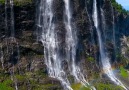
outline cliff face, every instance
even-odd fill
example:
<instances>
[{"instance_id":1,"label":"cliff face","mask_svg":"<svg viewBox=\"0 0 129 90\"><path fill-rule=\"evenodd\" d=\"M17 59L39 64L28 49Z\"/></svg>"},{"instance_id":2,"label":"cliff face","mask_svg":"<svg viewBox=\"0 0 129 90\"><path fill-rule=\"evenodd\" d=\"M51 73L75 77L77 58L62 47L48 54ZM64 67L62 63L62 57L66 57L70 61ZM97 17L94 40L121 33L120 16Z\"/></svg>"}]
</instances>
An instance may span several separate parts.
<instances>
[{"instance_id":1,"label":"cliff face","mask_svg":"<svg viewBox=\"0 0 129 90\"><path fill-rule=\"evenodd\" d=\"M37 88L45 90L62 90L62 88L59 81L55 79L48 77L46 66L44 63L44 51L43 46L40 41L37 44L36 37L37 34L36 29L36 21L37 15L36 11L38 6L40 2L33 0L32 3L24 5L14 5L15 39L17 40L12 41L6 36L10 34L9 33L6 29L5 22L5 7L3 3L0 4L0 37L1 53L1 57L3 57L3 64L4 68L3 70L1 65L1 69L0 70L1 74L0 81L2 84L7 81L8 78L10 78L10 71L14 69L14 81L9 81L12 83L8 83L6 84L10 86L10 88L14 88L15 83L13 82L17 81L18 86L20 90L37 90ZM95 78L100 78L100 82L107 82L103 80L105 80L106 79L101 77L103 74L100 69L99 52L98 38L97 33L94 26L92 17L93 9L93 0L71 0L70 5L71 3L72 13L72 24L77 30L78 43L77 48L77 58L82 71L89 81L92 81L97 79ZM113 8L110 0L97 0L97 5L99 16L100 25L103 41L106 48L113 63L118 60L116 59L119 52L120 53L121 48L120 44L121 44L120 38L124 36L122 35L128 36L129 34L129 15L125 15L116 11L114 7ZM62 43L61 42L62 47L64 42L65 28L63 23L64 3L62 0L57 0L53 2L54 20L54 21L56 25L56 29L60 38ZM72 78L69 77L70 81L73 82ZM121 60L117 63L122 62ZM42 32L37 32L40 33ZM1 64L2 65L2 61Z\"/></svg>"}]
</instances>

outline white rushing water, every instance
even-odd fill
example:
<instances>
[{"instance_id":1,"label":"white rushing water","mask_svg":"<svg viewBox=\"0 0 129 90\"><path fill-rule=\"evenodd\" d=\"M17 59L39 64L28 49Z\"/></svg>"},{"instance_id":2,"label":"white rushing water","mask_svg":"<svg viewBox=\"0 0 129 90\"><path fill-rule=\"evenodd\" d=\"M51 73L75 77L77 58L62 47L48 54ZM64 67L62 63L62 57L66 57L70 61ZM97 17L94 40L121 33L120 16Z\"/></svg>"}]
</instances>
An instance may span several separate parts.
<instances>
[{"instance_id":1,"label":"white rushing water","mask_svg":"<svg viewBox=\"0 0 129 90\"><path fill-rule=\"evenodd\" d=\"M70 0L64 0L65 4L65 17L64 21L66 30L66 54L67 52L66 59L69 61L67 62L71 61L72 62L71 65L71 73L74 77L77 82L81 83L86 86L90 86L88 82L87 80L86 82L86 80L82 72L81 72L79 67L76 63L76 47L78 42L76 33L77 33L75 29L73 30L71 23L72 24L71 20L72 18L71 12L72 12L70 9ZM95 90L95 88L93 87L90 88Z\"/></svg>"},{"instance_id":2,"label":"white rushing water","mask_svg":"<svg viewBox=\"0 0 129 90\"><path fill-rule=\"evenodd\" d=\"M72 90L72 87L71 89L70 84L67 78L67 76L64 70L63 69L62 63L63 59L60 55L60 50L57 34L55 28L55 26L53 22L53 13L52 8L53 0L47 0L45 1L41 0L39 10L39 16L40 18L38 20L38 24L37 26L42 29L42 37L40 39L42 42L44 46L45 62L46 66L47 64L48 72L49 76L57 79L60 80L61 83L65 90Z\"/></svg>"},{"instance_id":3,"label":"white rushing water","mask_svg":"<svg viewBox=\"0 0 129 90\"><path fill-rule=\"evenodd\" d=\"M122 87L127 90L125 86L122 84L120 80L116 78L115 74L113 73L112 68L111 66L109 57L107 56L105 51L104 48L102 40L101 33L99 27L98 13L97 8L97 4L96 0L94 0L93 7L93 11L94 9L93 14L93 18L94 24L96 28L98 37L99 43L100 57L103 69L104 73L116 84L121 86Z\"/></svg>"}]
</instances>

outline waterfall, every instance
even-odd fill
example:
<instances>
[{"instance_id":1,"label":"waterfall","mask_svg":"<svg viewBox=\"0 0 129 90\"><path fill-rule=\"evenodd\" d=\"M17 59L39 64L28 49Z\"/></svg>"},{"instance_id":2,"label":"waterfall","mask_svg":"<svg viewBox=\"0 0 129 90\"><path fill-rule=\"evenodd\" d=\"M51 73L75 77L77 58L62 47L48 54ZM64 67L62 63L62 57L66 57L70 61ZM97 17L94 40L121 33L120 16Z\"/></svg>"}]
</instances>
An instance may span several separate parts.
<instances>
[{"instance_id":1,"label":"waterfall","mask_svg":"<svg viewBox=\"0 0 129 90\"><path fill-rule=\"evenodd\" d=\"M102 22L103 25L102 26L104 36L104 40L106 40L107 39L105 31L106 27L105 17L103 9L101 7L101 10Z\"/></svg>"},{"instance_id":2,"label":"waterfall","mask_svg":"<svg viewBox=\"0 0 129 90\"><path fill-rule=\"evenodd\" d=\"M10 42L16 42L15 38L15 34L14 30L15 32L14 23L14 5L12 4L14 4L13 0L11 0L7 1L9 0L5 0L5 28L6 36L6 40L5 38L7 49L7 54L9 51L9 46L8 46ZM13 46L10 47L13 48Z\"/></svg>"},{"instance_id":3,"label":"waterfall","mask_svg":"<svg viewBox=\"0 0 129 90\"><path fill-rule=\"evenodd\" d=\"M109 58L106 54L104 48L103 41L102 43L102 38L99 26L98 14L97 7L97 2L98 1L94 0L93 7L93 16L94 26L96 27L98 38L99 43L100 57L103 69L104 73L106 73L106 74L115 84L119 85L125 89L127 90L125 86L121 83L122 82L118 80L112 70L111 64L110 63Z\"/></svg>"},{"instance_id":4,"label":"waterfall","mask_svg":"<svg viewBox=\"0 0 129 90\"><path fill-rule=\"evenodd\" d=\"M65 90L72 90L72 87L71 89L70 84L67 78L67 76L64 70L63 71L62 61L64 60L62 56L61 58L61 54L60 50L61 46L58 44L60 44L58 40L57 34L55 29L55 25L53 21L53 13L52 8L53 0L41 0L40 3L39 11L38 14L40 18L39 17L38 25L37 23L38 28L42 30L42 34L40 39L44 46L45 63L46 64L48 69L48 73L50 77L57 78L61 83Z\"/></svg>"},{"instance_id":5,"label":"waterfall","mask_svg":"<svg viewBox=\"0 0 129 90\"><path fill-rule=\"evenodd\" d=\"M15 37L14 28L14 5L12 4L14 4L13 0L10 0L10 4L11 14L10 18L11 20L11 37L14 38Z\"/></svg>"},{"instance_id":6,"label":"waterfall","mask_svg":"<svg viewBox=\"0 0 129 90\"><path fill-rule=\"evenodd\" d=\"M116 60L116 41L115 32L116 34L115 29L115 19L113 6L111 6L112 10L113 22L112 21L113 27L113 42L114 48L115 58Z\"/></svg>"},{"instance_id":7,"label":"waterfall","mask_svg":"<svg viewBox=\"0 0 129 90\"><path fill-rule=\"evenodd\" d=\"M8 13L7 8L8 10L7 0L5 0L5 27L6 37L5 42L6 40L7 51L7 55L9 51L8 42L8 15L7 11Z\"/></svg>"},{"instance_id":8,"label":"waterfall","mask_svg":"<svg viewBox=\"0 0 129 90\"><path fill-rule=\"evenodd\" d=\"M16 45L17 51L17 60L20 60L20 51L18 41L17 43L17 47Z\"/></svg>"},{"instance_id":9,"label":"waterfall","mask_svg":"<svg viewBox=\"0 0 129 90\"><path fill-rule=\"evenodd\" d=\"M85 86L89 86L89 84L84 77L84 76L81 72L79 66L77 66L75 59L76 61L76 47L78 42L76 33L78 32L74 29L74 31L71 24L72 24L71 18L72 19L71 11L72 12L70 9L70 0L64 0L65 4L65 16L66 16L64 20L66 31L66 49L67 47L66 52L67 53L66 57L69 63L70 60L72 62L71 65L72 63L71 68L71 73L74 77L77 82L81 83ZM93 88L92 86L91 88L95 90L94 86Z\"/></svg>"},{"instance_id":10,"label":"waterfall","mask_svg":"<svg viewBox=\"0 0 129 90\"><path fill-rule=\"evenodd\" d=\"M12 41L16 41L15 40L14 36L15 38L15 33L14 30L15 32L14 23L14 7L13 3L14 5L13 0L8 0L10 1L6 0L5 1L5 23L7 35L7 37L10 37ZM9 10L10 10L10 11L9 12Z\"/></svg>"},{"instance_id":11,"label":"waterfall","mask_svg":"<svg viewBox=\"0 0 129 90\"><path fill-rule=\"evenodd\" d=\"M3 53L2 46L1 44L0 53L0 58L2 66L2 69L4 69L4 57Z\"/></svg>"},{"instance_id":12,"label":"waterfall","mask_svg":"<svg viewBox=\"0 0 129 90\"><path fill-rule=\"evenodd\" d=\"M6 39L7 53L9 55L13 55L14 51L14 45L12 44L16 43L17 51L18 54L17 59L19 59L19 49L18 42L16 42L15 35L14 20L14 5L12 4L14 4L13 0L5 0L5 27L6 37L5 41ZM10 71L11 79L14 83L15 87L15 90L18 90L17 81L16 76L15 78L14 67L15 69L14 62L12 68Z\"/></svg>"}]
</instances>

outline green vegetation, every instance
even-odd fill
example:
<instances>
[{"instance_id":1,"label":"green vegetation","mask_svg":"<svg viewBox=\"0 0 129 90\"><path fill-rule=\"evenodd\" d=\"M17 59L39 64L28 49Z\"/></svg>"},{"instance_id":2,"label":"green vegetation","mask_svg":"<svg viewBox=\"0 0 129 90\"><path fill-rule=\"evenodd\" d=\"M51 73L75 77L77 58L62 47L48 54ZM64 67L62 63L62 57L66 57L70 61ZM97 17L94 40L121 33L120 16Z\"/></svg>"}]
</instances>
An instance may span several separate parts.
<instances>
[{"instance_id":1,"label":"green vegetation","mask_svg":"<svg viewBox=\"0 0 129 90\"><path fill-rule=\"evenodd\" d=\"M87 60L91 62L94 62L96 60L92 57L88 57Z\"/></svg>"},{"instance_id":2,"label":"green vegetation","mask_svg":"<svg viewBox=\"0 0 129 90\"><path fill-rule=\"evenodd\" d=\"M5 81L0 83L0 90L14 90L11 86L13 83L13 81L9 79L5 80Z\"/></svg>"},{"instance_id":3,"label":"green vegetation","mask_svg":"<svg viewBox=\"0 0 129 90\"><path fill-rule=\"evenodd\" d=\"M121 5L116 2L116 0L111 0L113 7L119 12L124 14L128 14L129 12L129 11L125 10Z\"/></svg>"},{"instance_id":4,"label":"green vegetation","mask_svg":"<svg viewBox=\"0 0 129 90\"><path fill-rule=\"evenodd\" d=\"M120 69L120 75L125 78L129 77L128 76L128 74L126 70L121 66Z\"/></svg>"},{"instance_id":5,"label":"green vegetation","mask_svg":"<svg viewBox=\"0 0 129 90\"><path fill-rule=\"evenodd\" d=\"M26 81L26 76L24 75L15 75L15 76L17 80L22 82L23 80L23 82Z\"/></svg>"},{"instance_id":6,"label":"green vegetation","mask_svg":"<svg viewBox=\"0 0 129 90\"><path fill-rule=\"evenodd\" d=\"M14 0L14 5L19 6L21 6L32 3L32 0ZM0 0L0 3L5 4L5 0Z\"/></svg>"},{"instance_id":7,"label":"green vegetation","mask_svg":"<svg viewBox=\"0 0 129 90\"><path fill-rule=\"evenodd\" d=\"M90 90L90 89L86 87L79 83L75 84L71 84L73 85L71 86L73 90Z\"/></svg>"},{"instance_id":8,"label":"green vegetation","mask_svg":"<svg viewBox=\"0 0 129 90\"><path fill-rule=\"evenodd\" d=\"M2 83L0 83L0 90L15 90L13 88L6 85Z\"/></svg>"},{"instance_id":9,"label":"green vegetation","mask_svg":"<svg viewBox=\"0 0 129 90\"><path fill-rule=\"evenodd\" d=\"M99 90L124 90L122 87L113 85L111 84L107 84L99 83L95 85L96 89Z\"/></svg>"}]
</instances>

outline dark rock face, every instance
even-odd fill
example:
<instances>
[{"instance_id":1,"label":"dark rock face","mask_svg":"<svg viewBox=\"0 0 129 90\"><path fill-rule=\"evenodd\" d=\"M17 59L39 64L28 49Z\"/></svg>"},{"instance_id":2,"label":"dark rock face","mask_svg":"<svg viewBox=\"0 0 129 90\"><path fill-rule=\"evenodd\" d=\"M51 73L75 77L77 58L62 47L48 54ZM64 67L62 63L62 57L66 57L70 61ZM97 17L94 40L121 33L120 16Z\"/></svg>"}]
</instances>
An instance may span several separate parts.
<instances>
[{"instance_id":1,"label":"dark rock face","mask_svg":"<svg viewBox=\"0 0 129 90\"><path fill-rule=\"evenodd\" d=\"M23 31L34 31L35 29L34 30L35 26L34 28L35 24L35 12L36 14L35 9L36 11L34 3L33 5L28 4L28 5L21 7L16 6L14 7L15 15L15 29L16 37L22 37L23 35Z\"/></svg>"},{"instance_id":2,"label":"dark rock face","mask_svg":"<svg viewBox=\"0 0 129 90\"><path fill-rule=\"evenodd\" d=\"M18 58L17 44L9 41L12 44L7 45L6 43L6 39L5 37L8 32L5 31L5 14L4 5L0 4L0 16L0 45L4 46L3 47L2 49L4 52L4 62L5 70L6 74L9 74L11 68L12 69L14 64L15 67L15 73L17 76L17 74L25 77L29 77L29 79L23 78L23 82L18 82L20 87L20 85L21 85L25 86L30 85L31 81L39 84L43 84L45 88L44 90L62 90L62 88L59 81L54 79L47 76L47 69L45 64L44 63L43 47L41 43L36 43L35 28L36 30L36 20L35 22L36 16L36 8L39 2L38 1L34 1L32 2L34 3L23 6L14 6L15 26L16 41L19 43L20 57L18 60L17 56ZM80 65L81 66L81 70L84 74L86 73L89 80L91 80L91 81L96 78L94 75L92 78L92 74L97 73L98 77L100 71L98 65L99 67L99 52L98 37L94 26L92 17L93 9L93 0L71 0L71 4L72 22L73 29L76 29L77 31L78 42L77 47L77 59L76 63ZM113 54L114 52L114 46L113 27L114 27L115 33L116 46L117 52L120 52L120 38L124 35L128 36L129 34L129 16L125 16L124 14L119 14L112 6L110 0L97 0L97 6L99 13L99 18L100 22L103 22L102 17L101 8L103 11L103 13L105 17L105 21L106 25L104 31L103 28L102 23L100 23L101 32L104 39L104 44L108 51L111 58L114 59L115 55ZM62 47L61 52L62 52L65 46L64 44L65 40L65 26L63 22L64 18L63 16L64 12L64 4L63 0L54 0L53 5L54 18L53 21L56 27L57 34L59 38L60 44ZM15 48L13 50L13 54L9 54L5 51L7 51L7 46ZM37 85L31 85L33 86L28 86L29 90L36 90ZM93 62L88 60L89 57L93 57L94 61ZM114 16L114 26L113 25L113 14ZM52 86L53 85L47 86L47 84L48 84L55 84ZM10 52L11 52L12 48L9 48ZM27 90L26 88L24 89L20 89L23 90ZM114 62L113 59L112 62Z\"/></svg>"}]
</instances>

